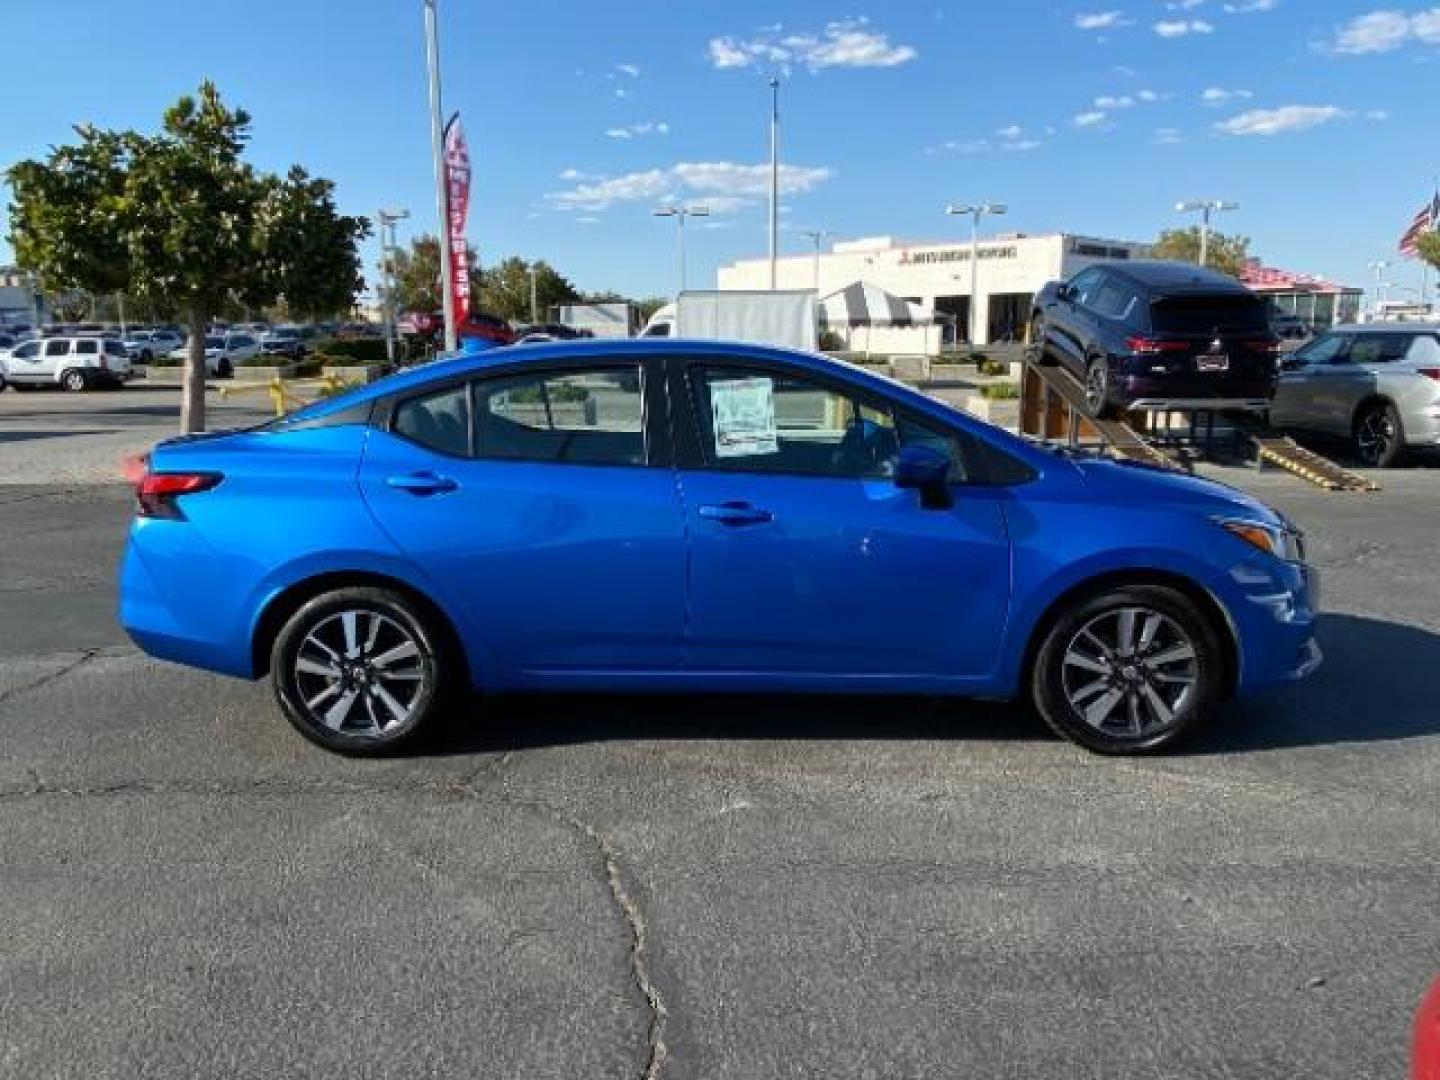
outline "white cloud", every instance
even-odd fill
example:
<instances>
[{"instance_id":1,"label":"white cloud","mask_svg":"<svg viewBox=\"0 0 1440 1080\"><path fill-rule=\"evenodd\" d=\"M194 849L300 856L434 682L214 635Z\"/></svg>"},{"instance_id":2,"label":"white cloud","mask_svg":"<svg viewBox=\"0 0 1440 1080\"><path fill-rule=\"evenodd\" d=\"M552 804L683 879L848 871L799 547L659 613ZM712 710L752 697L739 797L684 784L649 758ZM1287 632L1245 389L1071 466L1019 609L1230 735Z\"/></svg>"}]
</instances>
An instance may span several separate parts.
<instances>
[{"instance_id":1,"label":"white cloud","mask_svg":"<svg viewBox=\"0 0 1440 1080\"><path fill-rule=\"evenodd\" d=\"M1215 125L1216 130L1224 134L1239 136L1270 136L1314 128L1353 115L1349 111L1336 106L1313 106L1289 105L1274 109L1258 109L1243 113Z\"/></svg>"},{"instance_id":2,"label":"white cloud","mask_svg":"<svg viewBox=\"0 0 1440 1080\"><path fill-rule=\"evenodd\" d=\"M1140 104L1151 104L1156 102L1161 98L1157 92L1150 90L1142 90L1133 94L1115 95L1103 95L1095 98L1093 102L1094 107L1099 110L1108 110L1127 109Z\"/></svg>"},{"instance_id":3,"label":"white cloud","mask_svg":"<svg viewBox=\"0 0 1440 1080\"><path fill-rule=\"evenodd\" d=\"M1081 112L1074 117L1074 123L1080 127L1091 127L1104 122L1108 114L1100 110Z\"/></svg>"},{"instance_id":4,"label":"white cloud","mask_svg":"<svg viewBox=\"0 0 1440 1080\"><path fill-rule=\"evenodd\" d=\"M623 140L650 135L667 135L670 130L668 123L663 121L649 121L608 129L605 134L611 138Z\"/></svg>"},{"instance_id":5,"label":"white cloud","mask_svg":"<svg viewBox=\"0 0 1440 1080\"><path fill-rule=\"evenodd\" d=\"M1117 28L1130 25L1130 20L1118 9L1108 11L1076 14L1074 21L1075 28L1086 31L1097 31Z\"/></svg>"},{"instance_id":6,"label":"white cloud","mask_svg":"<svg viewBox=\"0 0 1440 1080\"><path fill-rule=\"evenodd\" d=\"M1374 109L1366 111L1364 115L1366 119L1376 122L1384 122L1390 119L1390 111L1382 109Z\"/></svg>"},{"instance_id":7,"label":"white cloud","mask_svg":"<svg viewBox=\"0 0 1440 1080\"><path fill-rule=\"evenodd\" d=\"M1209 105L1222 105L1232 102L1252 99L1253 95L1250 91L1242 89L1229 89L1213 86L1206 89L1201 96L1202 101Z\"/></svg>"},{"instance_id":8,"label":"white cloud","mask_svg":"<svg viewBox=\"0 0 1440 1080\"><path fill-rule=\"evenodd\" d=\"M1182 140L1179 129L1171 127L1164 127L1156 129L1155 140L1158 144L1167 145L1179 144Z\"/></svg>"},{"instance_id":9,"label":"white cloud","mask_svg":"<svg viewBox=\"0 0 1440 1080\"><path fill-rule=\"evenodd\" d=\"M719 212L729 212L748 199L768 192L769 164L747 165L729 162L682 163L663 169L658 168L611 177L589 176L569 189L545 194L544 202L557 210L603 210L616 203L696 197ZM779 173L780 191L786 194L804 193L814 189L834 175L830 168L781 165Z\"/></svg>"},{"instance_id":10,"label":"white cloud","mask_svg":"<svg viewBox=\"0 0 1440 1080\"><path fill-rule=\"evenodd\" d=\"M1340 27L1330 48L1337 53L1355 55L1390 52L1414 41L1430 45L1440 45L1440 6L1412 13L1396 10L1378 10L1359 16Z\"/></svg>"},{"instance_id":11,"label":"white cloud","mask_svg":"<svg viewBox=\"0 0 1440 1080\"><path fill-rule=\"evenodd\" d=\"M1240 2L1224 4L1223 9L1227 14L1248 14L1268 12L1278 8L1279 0L1240 0Z\"/></svg>"},{"instance_id":12,"label":"white cloud","mask_svg":"<svg viewBox=\"0 0 1440 1080\"><path fill-rule=\"evenodd\" d=\"M613 66L615 70L632 78L638 78L640 74L640 68L634 64L624 63L618 63Z\"/></svg>"},{"instance_id":13,"label":"white cloud","mask_svg":"<svg viewBox=\"0 0 1440 1080\"><path fill-rule=\"evenodd\" d=\"M1022 138L1024 134L1024 130L1019 124L1013 124L1000 129L996 132L1002 139L1011 140L1016 140Z\"/></svg>"},{"instance_id":14,"label":"white cloud","mask_svg":"<svg viewBox=\"0 0 1440 1080\"><path fill-rule=\"evenodd\" d=\"M1162 20L1153 24L1153 31L1162 38L1175 38L1192 35L1207 35L1213 33L1215 27L1210 23L1201 19L1179 19L1175 20Z\"/></svg>"},{"instance_id":15,"label":"white cloud","mask_svg":"<svg viewBox=\"0 0 1440 1080\"><path fill-rule=\"evenodd\" d=\"M779 26L765 28L750 38L720 37L709 41L708 53L711 64L718 68L769 67L785 69L800 65L812 71L838 67L850 68L893 67L914 60L919 54L913 46L892 44L887 33L871 29L867 18L831 21L818 33L808 32L784 34Z\"/></svg>"}]
</instances>

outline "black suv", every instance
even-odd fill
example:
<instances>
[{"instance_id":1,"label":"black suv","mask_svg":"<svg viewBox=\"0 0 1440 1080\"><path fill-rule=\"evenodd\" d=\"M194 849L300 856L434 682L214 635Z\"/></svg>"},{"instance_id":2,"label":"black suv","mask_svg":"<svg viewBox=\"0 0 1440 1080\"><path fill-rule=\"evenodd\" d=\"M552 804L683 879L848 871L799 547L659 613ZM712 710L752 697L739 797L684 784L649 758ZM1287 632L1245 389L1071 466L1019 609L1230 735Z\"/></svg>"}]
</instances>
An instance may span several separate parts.
<instances>
[{"instance_id":1,"label":"black suv","mask_svg":"<svg viewBox=\"0 0 1440 1080\"><path fill-rule=\"evenodd\" d=\"M1032 317L1031 343L1041 346L1043 359L1057 359L1083 380L1089 410L1095 417L1114 415L1134 407L1200 407L1263 411L1276 391L1280 342L1272 330L1268 305L1233 278L1183 262L1133 261L1091 265L1068 281L1048 283L1037 296Z\"/></svg>"}]
</instances>

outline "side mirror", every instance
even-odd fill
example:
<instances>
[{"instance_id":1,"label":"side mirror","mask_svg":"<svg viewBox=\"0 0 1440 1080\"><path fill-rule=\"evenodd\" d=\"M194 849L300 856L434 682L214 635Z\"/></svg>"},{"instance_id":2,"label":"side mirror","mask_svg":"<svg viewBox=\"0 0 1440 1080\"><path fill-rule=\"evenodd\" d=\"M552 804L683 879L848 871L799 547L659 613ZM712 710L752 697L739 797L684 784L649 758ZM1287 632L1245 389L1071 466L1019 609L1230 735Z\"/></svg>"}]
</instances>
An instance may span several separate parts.
<instances>
[{"instance_id":1,"label":"side mirror","mask_svg":"<svg viewBox=\"0 0 1440 1080\"><path fill-rule=\"evenodd\" d=\"M950 462L945 456L927 447L919 446L907 446L900 449L895 466L893 480L896 487L903 490L917 490L920 494L922 507L929 509L947 509L953 504L948 485Z\"/></svg>"}]
</instances>

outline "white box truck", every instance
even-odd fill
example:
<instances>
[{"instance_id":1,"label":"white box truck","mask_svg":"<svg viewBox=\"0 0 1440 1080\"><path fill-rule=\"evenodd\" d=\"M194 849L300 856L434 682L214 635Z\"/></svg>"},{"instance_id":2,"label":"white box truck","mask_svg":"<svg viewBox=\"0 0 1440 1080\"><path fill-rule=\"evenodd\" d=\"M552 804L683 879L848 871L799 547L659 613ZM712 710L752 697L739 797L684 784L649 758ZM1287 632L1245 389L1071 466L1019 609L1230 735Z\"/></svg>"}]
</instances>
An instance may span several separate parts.
<instances>
[{"instance_id":1,"label":"white box truck","mask_svg":"<svg viewBox=\"0 0 1440 1080\"><path fill-rule=\"evenodd\" d=\"M698 290L681 293L676 303L665 305L652 316L641 335L648 337L681 337L689 339L736 341L784 347L813 352L818 348L817 295L813 290Z\"/></svg>"}]
</instances>

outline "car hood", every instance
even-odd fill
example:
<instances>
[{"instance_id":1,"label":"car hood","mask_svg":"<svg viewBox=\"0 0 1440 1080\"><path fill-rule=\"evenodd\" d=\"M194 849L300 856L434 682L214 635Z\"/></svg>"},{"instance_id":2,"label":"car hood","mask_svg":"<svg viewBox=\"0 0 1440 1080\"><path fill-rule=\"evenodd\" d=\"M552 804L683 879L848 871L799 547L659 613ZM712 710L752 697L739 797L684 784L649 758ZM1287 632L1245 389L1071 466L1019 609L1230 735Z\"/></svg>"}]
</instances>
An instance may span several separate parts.
<instances>
[{"instance_id":1,"label":"car hood","mask_svg":"<svg viewBox=\"0 0 1440 1080\"><path fill-rule=\"evenodd\" d=\"M1073 464L1090 487L1097 488L1107 501L1130 504L1162 504L1174 509L1186 509L1206 515L1234 517L1275 525L1290 525L1284 516L1249 494L1219 481L1140 463L1095 458L1073 460Z\"/></svg>"}]
</instances>

